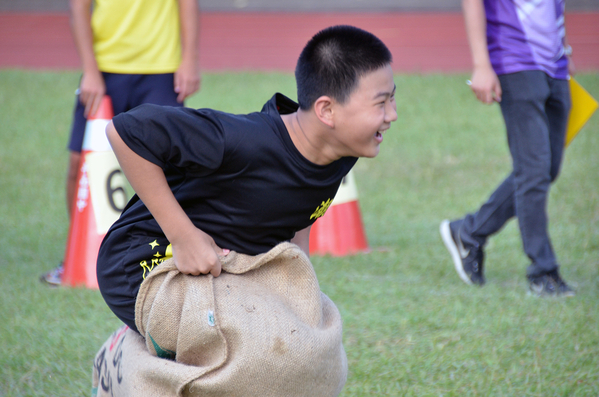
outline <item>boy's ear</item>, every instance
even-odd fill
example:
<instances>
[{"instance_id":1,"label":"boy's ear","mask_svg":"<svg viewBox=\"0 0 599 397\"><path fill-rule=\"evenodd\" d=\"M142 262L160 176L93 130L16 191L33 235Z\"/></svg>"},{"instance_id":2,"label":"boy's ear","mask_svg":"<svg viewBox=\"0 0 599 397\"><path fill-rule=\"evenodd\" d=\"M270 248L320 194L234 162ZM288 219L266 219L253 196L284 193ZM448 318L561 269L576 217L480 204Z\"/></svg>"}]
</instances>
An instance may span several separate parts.
<instances>
[{"instance_id":1,"label":"boy's ear","mask_svg":"<svg viewBox=\"0 0 599 397\"><path fill-rule=\"evenodd\" d=\"M315 115L317 116L320 121L331 128L335 128L334 117L334 111L333 111L335 100L327 96L321 96L315 101L314 106Z\"/></svg>"}]
</instances>

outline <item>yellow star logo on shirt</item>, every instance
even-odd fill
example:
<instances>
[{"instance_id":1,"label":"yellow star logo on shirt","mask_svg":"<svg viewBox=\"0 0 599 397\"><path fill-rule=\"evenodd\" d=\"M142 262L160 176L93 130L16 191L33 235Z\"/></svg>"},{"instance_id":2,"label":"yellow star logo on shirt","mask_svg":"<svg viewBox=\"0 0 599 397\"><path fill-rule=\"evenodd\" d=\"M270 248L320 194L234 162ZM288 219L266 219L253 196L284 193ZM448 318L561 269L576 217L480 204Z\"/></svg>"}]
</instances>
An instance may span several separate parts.
<instances>
[{"instance_id":1,"label":"yellow star logo on shirt","mask_svg":"<svg viewBox=\"0 0 599 397\"><path fill-rule=\"evenodd\" d=\"M157 240L155 240L152 242L148 244L152 247L152 251L156 246L158 246L161 244L157 243Z\"/></svg>"},{"instance_id":2,"label":"yellow star logo on shirt","mask_svg":"<svg viewBox=\"0 0 599 397\"><path fill-rule=\"evenodd\" d=\"M324 201L322 202L320 206L318 206L314 213L311 215L310 219L322 217L325 213L331 204L333 200L329 198L326 202Z\"/></svg>"}]
</instances>

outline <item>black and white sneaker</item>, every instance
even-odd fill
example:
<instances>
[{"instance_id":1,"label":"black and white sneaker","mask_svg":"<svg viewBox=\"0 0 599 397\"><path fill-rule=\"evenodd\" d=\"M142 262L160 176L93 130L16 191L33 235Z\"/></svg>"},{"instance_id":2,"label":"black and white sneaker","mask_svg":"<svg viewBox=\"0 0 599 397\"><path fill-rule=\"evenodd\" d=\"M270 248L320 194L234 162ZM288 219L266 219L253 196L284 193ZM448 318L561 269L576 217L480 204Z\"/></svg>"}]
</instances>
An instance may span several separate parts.
<instances>
[{"instance_id":1,"label":"black and white sneaker","mask_svg":"<svg viewBox=\"0 0 599 397\"><path fill-rule=\"evenodd\" d=\"M64 270L63 262L60 265L53 269L45 273L40 276L40 281L44 282L53 287L57 287L61 285L61 280Z\"/></svg>"},{"instance_id":2,"label":"black and white sneaker","mask_svg":"<svg viewBox=\"0 0 599 397\"><path fill-rule=\"evenodd\" d=\"M557 269L550 272L536 276L527 276L531 293L538 296L559 296L570 297L575 296L575 291L566 284L564 280L560 276Z\"/></svg>"},{"instance_id":3,"label":"black and white sneaker","mask_svg":"<svg viewBox=\"0 0 599 397\"><path fill-rule=\"evenodd\" d=\"M483 285L485 282L483 271L484 254L483 249L468 245L463 244L459 236L459 225L461 221L450 222L449 220L444 220L440 226L440 233L444 243L451 255L454 263L455 268L460 278L467 284Z\"/></svg>"}]
</instances>

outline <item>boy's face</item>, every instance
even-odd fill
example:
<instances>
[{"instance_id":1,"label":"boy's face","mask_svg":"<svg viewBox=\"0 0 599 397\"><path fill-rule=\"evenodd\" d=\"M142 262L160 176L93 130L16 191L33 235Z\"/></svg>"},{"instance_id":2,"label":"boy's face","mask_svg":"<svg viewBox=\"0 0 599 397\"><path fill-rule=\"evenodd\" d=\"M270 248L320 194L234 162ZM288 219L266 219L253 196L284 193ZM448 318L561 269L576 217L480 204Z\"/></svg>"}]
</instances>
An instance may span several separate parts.
<instances>
[{"instance_id":1,"label":"boy's face","mask_svg":"<svg viewBox=\"0 0 599 397\"><path fill-rule=\"evenodd\" d=\"M397 118L395 98L395 85L393 79L392 66L388 65L360 77L358 86L344 104L335 103L334 107L335 129L342 156L363 157L375 157L379 151L379 146L383 139L383 134Z\"/></svg>"}]
</instances>

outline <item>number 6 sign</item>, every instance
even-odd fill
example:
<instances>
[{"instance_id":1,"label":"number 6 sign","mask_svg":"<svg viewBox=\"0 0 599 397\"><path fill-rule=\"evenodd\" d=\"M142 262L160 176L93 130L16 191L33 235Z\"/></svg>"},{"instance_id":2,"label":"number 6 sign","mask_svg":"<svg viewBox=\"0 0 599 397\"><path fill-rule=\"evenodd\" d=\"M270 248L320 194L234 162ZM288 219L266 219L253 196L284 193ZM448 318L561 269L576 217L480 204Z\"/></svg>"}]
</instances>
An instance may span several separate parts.
<instances>
[{"instance_id":1,"label":"number 6 sign","mask_svg":"<svg viewBox=\"0 0 599 397\"><path fill-rule=\"evenodd\" d=\"M128 183L123 173L113 152L109 151L106 152L97 152L89 153L86 158L90 192L98 234L105 234L113 223L117 220L128 201L130 196L127 192L130 188Z\"/></svg>"}]
</instances>

